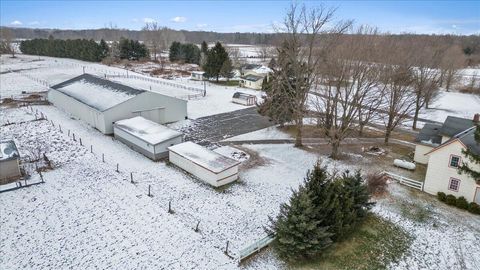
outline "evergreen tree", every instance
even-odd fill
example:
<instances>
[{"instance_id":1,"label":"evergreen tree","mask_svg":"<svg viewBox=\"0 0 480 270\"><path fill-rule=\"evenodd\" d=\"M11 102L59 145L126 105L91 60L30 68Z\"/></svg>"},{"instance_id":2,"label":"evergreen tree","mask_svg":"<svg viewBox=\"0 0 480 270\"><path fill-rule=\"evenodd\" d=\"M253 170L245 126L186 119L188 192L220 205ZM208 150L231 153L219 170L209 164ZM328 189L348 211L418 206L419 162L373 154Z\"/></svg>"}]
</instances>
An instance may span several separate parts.
<instances>
[{"instance_id":1,"label":"evergreen tree","mask_svg":"<svg viewBox=\"0 0 480 270\"><path fill-rule=\"evenodd\" d=\"M206 55L208 51L208 45L204 40L201 44L201 52L205 54Z\"/></svg>"},{"instance_id":2,"label":"evergreen tree","mask_svg":"<svg viewBox=\"0 0 480 270\"><path fill-rule=\"evenodd\" d=\"M101 49L100 58L102 59L108 56L109 52L109 48L107 43L106 43L104 39L101 39L100 44L100 51Z\"/></svg>"},{"instance_id":3,"label":"evergreen tree","mask_svg":"<svg viewBox=\"0 0 480 270\"><path fill-rule=\"evenodd\" d=\"M217 42L213 48L209 50L208 50L206 63L205 64L203 68L205 72L206 77L211 78L216 78L217 83L218 81L223 64L229 58L228 54L225 49L221 44L220 42Z\"/></svg>"},{"instance_id":4,"label":"evergreen tree","mask_svg":"<svg viewBox=\"0 0 480 270\"><path fill-rule=\"evenodd\" d=\"M370 195L368 191L367 186L359 170L357 170L352 176L347 170L343 175L343 181L345 189L347 190L353 199L353 207L355 211L355 214L357 218L361 219L365 218L369 210L373 207L374 203L370 201Z\"/></svg>"},{"instance_id":5,"label":"evergreen tree","mask_svg":"<svg viewBox=\"0 0 480 270\"><path fill-rule=\"evenodd\" d=\"M169 59L171 62L176 61L178 60L180 56L181 44L180 42L175 42L177 41L173 42L172 43L169 50Z\"/></svg>"},{"instance_id":6,"label":"evergreen tree","mask_svg":"<svg viewBox=\"0 0 480 270\"><path fill-rule=\"evenodd\" d=\"M465 173L475 180L480 180L480 171L477 171L472 168L476 166L480 165L480 154L475 153L469 148L465 149L467 150L462 150L463 155L468 158L468 160L472 163L470 164L463 162L458 171L461 175L461 173ZM478 123L474 132L474 139L478 147L479 144L480 146L480 126Z\"/></svg>"},{"instance_id":7,"label":"evergreen tree","mask_svg":"<svg viewBox=\"0 0 480 270\"><path fill-rule=\"evenodd\" d=\"M220 73L221 76L227 78L227 82L230 78L232 78L234 74L233 73L233 66L231 61L228 57L224 62L221 68Z\"/></svg>"},{"instance_id":8,"label":"evergreen tree","mask_svg":"<svg viewBox=\"0 0 480 270\"><path fill-rule=\"evenodd\" d=\"M321 220L317 220L317 210L308 191L304 186L301 186L298 191L292 193L289 204L282 204L276 220L272 222L272 230L277 235L273 245L281 256L286 259L291 261L300 258L311 257L317 255L329 246L332 242L330 238L331 234L327 232L328 227L320 227Z\"/></svg>"}]
</instances>

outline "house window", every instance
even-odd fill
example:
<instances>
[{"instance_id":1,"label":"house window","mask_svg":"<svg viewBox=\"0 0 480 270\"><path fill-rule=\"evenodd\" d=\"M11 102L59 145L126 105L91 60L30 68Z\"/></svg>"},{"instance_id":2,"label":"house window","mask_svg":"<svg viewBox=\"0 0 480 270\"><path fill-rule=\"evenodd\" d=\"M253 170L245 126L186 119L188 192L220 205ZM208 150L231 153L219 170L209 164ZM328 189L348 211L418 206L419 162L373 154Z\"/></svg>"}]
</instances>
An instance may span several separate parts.
<instances>
[{"instance_id":1,"label":"house window","mask_svg":"<svg viewBox=\"0 0 480 270\"><path fill-rule=\"evenodd\" d=\"M458 168L460 166L460 162L461 158L460 157L455 155L451 155L450 157L449 166L454 168Z\"/></svg>"},{"instance_id":2,"label":"house window","mask_svg":"<svg viewBox=\"0 0 480 270\"><path fill-rule=\"evenodd\" d=\"M449 185L448 189L454 191L458 192L460 184L460 180L459 179L451 178L450 177Z\"/></svg>"}]
</instances>

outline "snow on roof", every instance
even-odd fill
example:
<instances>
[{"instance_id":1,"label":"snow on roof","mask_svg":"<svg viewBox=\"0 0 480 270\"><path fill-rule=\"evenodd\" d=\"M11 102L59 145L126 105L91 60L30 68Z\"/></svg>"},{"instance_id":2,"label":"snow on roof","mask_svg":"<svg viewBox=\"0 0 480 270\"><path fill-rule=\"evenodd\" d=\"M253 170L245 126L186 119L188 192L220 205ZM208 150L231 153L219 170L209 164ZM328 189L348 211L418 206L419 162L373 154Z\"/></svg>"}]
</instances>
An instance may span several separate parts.
<instances>
[{"instance_id":1,"label":"snow on roof","mask_svg":"<svg viewBox=\"0 0 480 270\"><path fill-rule=\"evenodd\" d=\"M235 92L233 96L233 98L245 99L252 98L256 98L256 96L254 95L249 94L241 92Z\"/></svg>"},{"instance_id":2,"label":"snow on roof","mask_svg":"<svg viewBox=\"0 0 480 270\"><path fill-rule=\"evenodd\" d=\"M261 66L257 68L252 70L254 72L258 74L267 74L272 72L272 69L269 68L265 66Z\"/></svg>"},{"instance_id":3,"label":"snow on roof","mask_svg":"<svg viewBox=\"0 0 480 270\"><path fill-rule=\"evenodd\" d=\"M128 119L126 119L115 122L115 127L119 128L128 133L152 145L156 145L169 139L184 135L182 133L159 124L140 116L139 116Z\"/></svg>"},{"instance_id":4,"label":"snow on roof","mask_svg":"<svg viewBox=\"0 0 480 270\"><path fill-rule=\"evenodd\" d=\"M0 161L5 161L18 158L19 156L19 154L16 146L14 141L12 140L6 140L0 142Z\"/></svg>"},{"instance_id":5,"label":"snow on roof","mask_svg":"<svg viewBox=\"0 0 480 270\"><path fill-rule=\"evenodd\" d=\"M200 166L205 168L215 173L219 173L230 168L240 164L241 163L237 161L207 149L199 145L192 142L186 142L179 144L167 148L171 151L195 163Z\"/></svg>"},{"instance_id":6,"label":"snow on roof","mask_svg":"<svg viewBox=\"0 0 480 270\"><path fill-rule=\"evenodd\" d=\"M255 82L261 80L263 80L264 77L260 76L255 76L257 75L248 74L250 75L247 75L243 77L242 78L246 80Z\"/></svg>"},{"instance_id":7,"label":"snow on roof","mask_svg":"<svg viewBox=\"0 0 480 270\"><path fill-rule=\"evenodd\" d=\"M202 71L193 71L190 73L195 74L202 75L206 72Z\"/></svg>"},{"instance_id":8,"label":"snow on roof","mask_svg":"<svg viewBox=\"0 0 480 270\"><path fill-rule=\"evenodd\" d=\"M56 85L52 87L52 88L65 94L83 103L100 111L104 111L134 97L139 94L146 91L137 89L88 74L84 74Z\"/></svg>"}]
</instances>

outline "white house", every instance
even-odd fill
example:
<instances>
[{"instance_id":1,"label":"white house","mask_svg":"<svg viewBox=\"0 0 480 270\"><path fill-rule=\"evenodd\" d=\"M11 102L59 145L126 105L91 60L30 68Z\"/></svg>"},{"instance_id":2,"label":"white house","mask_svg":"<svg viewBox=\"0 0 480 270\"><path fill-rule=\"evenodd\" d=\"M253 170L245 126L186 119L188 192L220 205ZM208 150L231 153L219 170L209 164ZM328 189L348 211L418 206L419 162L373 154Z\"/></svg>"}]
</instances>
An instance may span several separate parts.
<instances>
[{"instance_id":1,"label":"white house","mask_svg":"<svg viewBox=\"0 0 480 270\"><path fill-rule=\"evenodd\" d=\"M21 177L21 173L19 163L20 156L14 141L12 140L5 140L0 142L0 184L6 184L17 178Z\"/></svg>"},{"instance_id":2,"label":"white house","mask_svg":"<svg viewBox=\"0 0 480 270\"><path fill-rule=\"evenodd\" d=\"M48 100L56 106L84 121L105 134L113 134L113 123L120 120L137 116L141 116L160 124L173 122L186 119L187 115L187 101L154 92L138 89L88 74L84 74L56 85L48 92Z\"/></svg>"},{"instance_id":3,"label":"white house","mask_svg":"<svg viewBox=\"0 0 480 270\"><path fill-rule=\"evenodd\" d=\"M240 162L212 151L192 142L186 142L169 147L169 161L203 181L215 187L218 187L232 182L238 179L238 167Z\"/></svg>"},{"instance_id":4,"label":"white house","mask_svg":"<svg viewBox=\"0 0 480 270\"><path fill-rule=\"evenodd\" d=\"M254 95L244 93L240 92L235 92L232 98L232 102L235 103L247 106L255 105L256 101L256 96Z\"/></svg>"},{"instance_id":5,"label":"white house","mask_svg":"<svg viewBox=\"0 0 480 270\"><path fill-rule=\"evenodd\" d=\"M202 71L194 71L192 72L191 73L191 78L192 80L196 80L200 81L205 80L204 74L206 73Z\"/></svg>"},{"instance_id":6,"label":"white house","mask_svg":"<svg viewBox=\"0 0 480 270\"><path fill-rule=\"evenodd\" d=\"M262 89L262 85L264 78L269 76L269 74L273 71L269 68L264 66L252 64L247 64L241 68L241 76L239 82L240 87L244 87L258 90Z\"/></svg>"},{"instance_id":7,"label":"white house","mask_svg":"<svg viewBox=\"0 0 480 270\"><path fill-rule=\"evenodd\" d=\"M427 170L424 183L424 191L431 194L435 195L439 192L443 192L447 194L451 194L457 197L463 196L469 201L480 203L480 179L474 179L467 175L458 173L458 167L463 163L468 163L476 170L480 170L480 166L470 163L467 158L463 155L462 151L467 149L480 156L480 145L474 139L475 126L471 126L455 134L450 137L451 132L467 123L466 119L449 117L442 127L437 129L438 133L431 133L432 140L425 137L426 141L435 141L437 145L431 144L432 148L422 155L426 156L427 166ZM416 149L422 151L426 151L421 147ZM471 125L475 121L469 120ZM476 120L480 115L475 115ZM431 131L432 127L427 127ZM416 156L420 154L415 153Z\"/></svg>"},{"instance_id":8,"label":"white house","mask_svg":"<svg viewBox=\"0 0 480 270\"><path fill-rule=\"evenodd\" d=\"M153 160L158 160L168 156L168 147L183 142L183 135L182 133L166 127L139 116L133 118L117 121L114 125L114 137L138 152L148 157Z\"/></svg>"}]
</instances>

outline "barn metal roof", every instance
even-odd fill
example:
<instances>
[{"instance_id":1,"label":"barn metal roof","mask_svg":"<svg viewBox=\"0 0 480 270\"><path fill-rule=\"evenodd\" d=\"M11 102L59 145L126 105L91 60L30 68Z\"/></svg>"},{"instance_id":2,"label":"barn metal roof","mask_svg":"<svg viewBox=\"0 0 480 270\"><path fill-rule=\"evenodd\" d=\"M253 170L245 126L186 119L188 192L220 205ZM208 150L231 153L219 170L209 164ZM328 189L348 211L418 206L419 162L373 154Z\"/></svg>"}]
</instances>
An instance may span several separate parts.
<instances>
[{"instance_id":1,"label":"barn metal roof","mask_svg":"<svg viewBox=\"0 0 480 270\"><path fill-rule=\"evenodd\" d=\"M461 132L475 125L472 119L469 119L452 116L448 116L442 126L439 133L441 135L452 137Z\"/></svg>"},{"instance_id":2,"label":"barn metal roof","mask_svg":"<svg viewBox=\"0 0 480 270\"><path fill-rule=\"evenodd\" d=\"M104 111L140 94L146 91L145 90L137 89L132 87L108 80L89 74L83 74L81 75L53 86L51 88L61 92L87 105L100 111Z\"/></svg>"}]
</instances>

